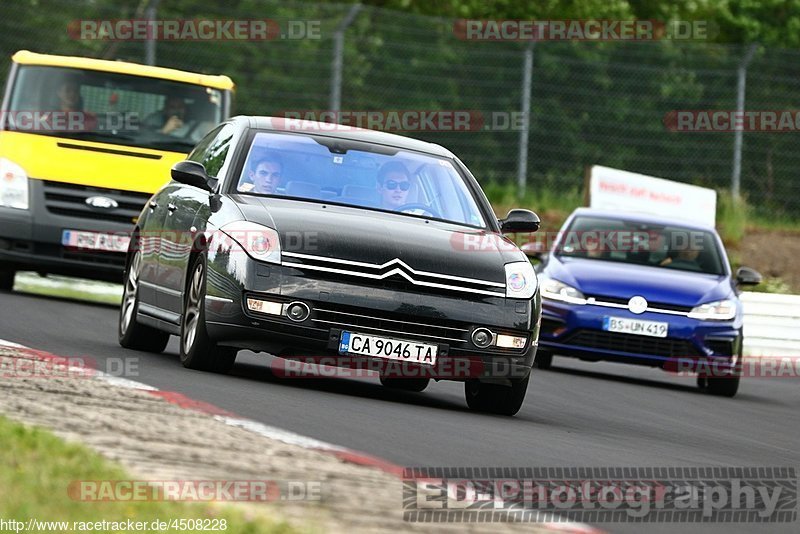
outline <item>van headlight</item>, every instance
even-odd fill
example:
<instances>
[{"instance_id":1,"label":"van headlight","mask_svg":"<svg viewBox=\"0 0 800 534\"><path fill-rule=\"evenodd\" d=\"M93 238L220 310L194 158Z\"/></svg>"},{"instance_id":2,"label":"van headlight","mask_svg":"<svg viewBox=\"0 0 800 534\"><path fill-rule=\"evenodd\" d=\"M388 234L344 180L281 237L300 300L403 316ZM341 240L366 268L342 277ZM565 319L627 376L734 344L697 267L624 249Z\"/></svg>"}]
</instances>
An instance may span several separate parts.
<instances>
[{"instance_id":1,"label":"van headlight","mask_svg":"<svg viewBox=\"0 0 800 534\"><path fill-rule=\"evenodd\" d=\"M582 292L577 289L562 282L551 278L542 277L541 282L541 290L542 298L574 304L582 305L586 304L586 299Z\"/></svg>"},{"instance_id":2,"label":"van headlight","mask_svg":"<svg viewBox=\"0 0 800 534\"><path fill-rule=\"evenodd\" d=\"M222 232L231 238L252 258L260 261L281 264L281 250L279 236L278 232L274 229L256 223L245 221L235 221L226 225L221 228Z\"/></svg>"},{"instance_id":3,"label":"van headlight","mask_svg":"<svg viewBox=\"0 0 800 534\"><path fill-rule=\"evenodd\" d=\"M17 164L5 158L0 158L0 206L25 210L29 209L28 177L25 171Z\"/></svg>"},{"instance_id":4,"label":"van headlight","mask_svg":"<svg viewBox=\"0 0 800 534\"><path fill-rule=\"evenodd\" d=\"M716 301L694 307L688 315L691 318L703 320L716 320L721 321L733 319L736 315L737 306L735 300L731 299Z\"/></svg>"},{"instance_id":5,"label":"van headlight","mask_svg":"<svg viewBox=\"0 0 800 534\"><path fill-rule=\"evenodd\" d=\"M527 261L510 263L505 265L506 283L506 298L513 298L528 299L533 297L537 289L538 284L536 274L531 263Z\"/></svg>"}]
</instances>

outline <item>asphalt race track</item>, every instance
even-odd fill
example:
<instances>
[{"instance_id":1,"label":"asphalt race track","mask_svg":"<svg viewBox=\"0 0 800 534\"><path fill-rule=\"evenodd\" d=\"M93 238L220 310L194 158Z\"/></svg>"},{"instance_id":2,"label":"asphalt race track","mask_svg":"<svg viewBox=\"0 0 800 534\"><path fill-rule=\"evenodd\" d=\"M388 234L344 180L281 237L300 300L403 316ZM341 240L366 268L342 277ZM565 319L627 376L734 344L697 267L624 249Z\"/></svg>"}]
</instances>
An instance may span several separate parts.
<instances>
[{"instance_id":1,"label":"asphalt race track","mask_svg":"<svg viewBox=\"0 0 800 534\"><path fill-rule=\"evenodd\" d=\"M165 354L138 353L121 348L116 341L117 308L16 293L1 293L0 298L0 338L66 356L96 358L102 371L106 358L138 358L138 374L129 378L211 403L245 417L387 459L403 466L800 466L800 378L758 378L744 381L735 399L716 398L696 390L694 379L672 376L660 371L612 364L595 364L557 358L551 371L534 371L525 405L515 418L475 414L466 409L461 383L433 383L423 394L395 392L383 388L377 379L293 379L272 377L269 357L241 351L232 375L224 376L186 370L179 364L177 338L173 338ZM693 530L707 532L797 532L798 524L720 524L648 524L645 529L666 532ZM641 532L642 524L599 524L600 528L610 532Z\"/></svg>"}]
</instances>

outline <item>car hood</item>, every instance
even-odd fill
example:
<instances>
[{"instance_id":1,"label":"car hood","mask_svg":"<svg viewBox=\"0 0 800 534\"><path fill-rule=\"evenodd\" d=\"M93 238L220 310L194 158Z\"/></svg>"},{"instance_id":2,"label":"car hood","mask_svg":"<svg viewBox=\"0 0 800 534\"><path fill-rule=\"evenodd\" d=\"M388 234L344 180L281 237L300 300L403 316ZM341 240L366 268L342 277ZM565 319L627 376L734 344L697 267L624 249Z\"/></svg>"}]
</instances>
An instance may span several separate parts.
<instances>
[{"instance_id":1,"label":"car hood","mask_svg":"<svg viewBox=\"0 0 800 534\"><path fill-rule=\"evenodd\" d=\"M578 258L562 258L552 257L544 271L545 275L563 282L576 288L588 296L607 297L625 299L638 295L652 302L691 307L701 304L730 297L733 291L727 276L687 272L654 267L634 265L597 260L589 260Z\"/></svg>"},{"instance_id":2,"label":"car hood","mask_svg":"<svg viewBox=\"0 0 800 534\"><path fill-rule=\"evenodd\" d=\"M280 233L283 255L299 254L380 265L399 259L413 270L501 283L505 283L505 264L514 261L527 261L526 256L504 237L487 231L469 228L449 223L365 209L277 198L236 195L235 199L247 220L274 228ZM487 246L501 241L504 246Z\"/></svg>"}]
</instances>

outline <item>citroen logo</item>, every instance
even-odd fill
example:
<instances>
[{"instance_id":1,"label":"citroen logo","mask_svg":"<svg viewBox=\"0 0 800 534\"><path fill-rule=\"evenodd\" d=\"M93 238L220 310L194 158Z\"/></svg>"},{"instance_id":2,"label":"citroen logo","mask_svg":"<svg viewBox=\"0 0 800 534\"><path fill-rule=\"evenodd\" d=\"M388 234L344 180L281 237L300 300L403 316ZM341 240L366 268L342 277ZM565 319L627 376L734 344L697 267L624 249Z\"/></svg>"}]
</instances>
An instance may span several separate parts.
<instances>
[{"instance_id":1,"label":"citroen logo","mask_svg":"<svg viewBox=\"0 0 800 534\"><path fill-rule=\"evenodd\" d=\"M647 310L648 304L647 300L641 296L633 296L628 302L628 307L630 312L636 314L642 314Z\"/></svg>"},{"instance_id":2,"label":"citroen logo","mask_svg":"<svg viewBox=\"0 0 800 534\"><path fill-rule=\"evenodd\" d=\"M94 208L105 209L113 209L119 207L118 202L111 198L103 196L93 196L86 199L85 202L88 205Z\"/></svg>"}]
</instances>

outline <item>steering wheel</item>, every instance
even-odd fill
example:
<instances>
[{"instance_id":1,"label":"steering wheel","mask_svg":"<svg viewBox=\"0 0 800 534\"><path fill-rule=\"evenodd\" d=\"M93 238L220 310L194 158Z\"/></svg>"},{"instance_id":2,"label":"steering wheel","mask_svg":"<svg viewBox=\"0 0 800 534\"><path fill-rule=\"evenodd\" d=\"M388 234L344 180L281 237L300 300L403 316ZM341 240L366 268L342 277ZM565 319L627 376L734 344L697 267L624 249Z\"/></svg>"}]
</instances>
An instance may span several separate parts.
<instances>
[{"instance_id":1,"label":"steering wheel","mask_svg":"<svg viewBox=\"0 0 800 534\"><path fill-rule=\"evenodd\" d=\"M441 215L431 206L421 203L409 203L401 206L397 208L397 211L407 213L418 215L427 215L438 218L441 218ZM421 211L423 213L418 213Z\"/></svg>"}]
</instances>

